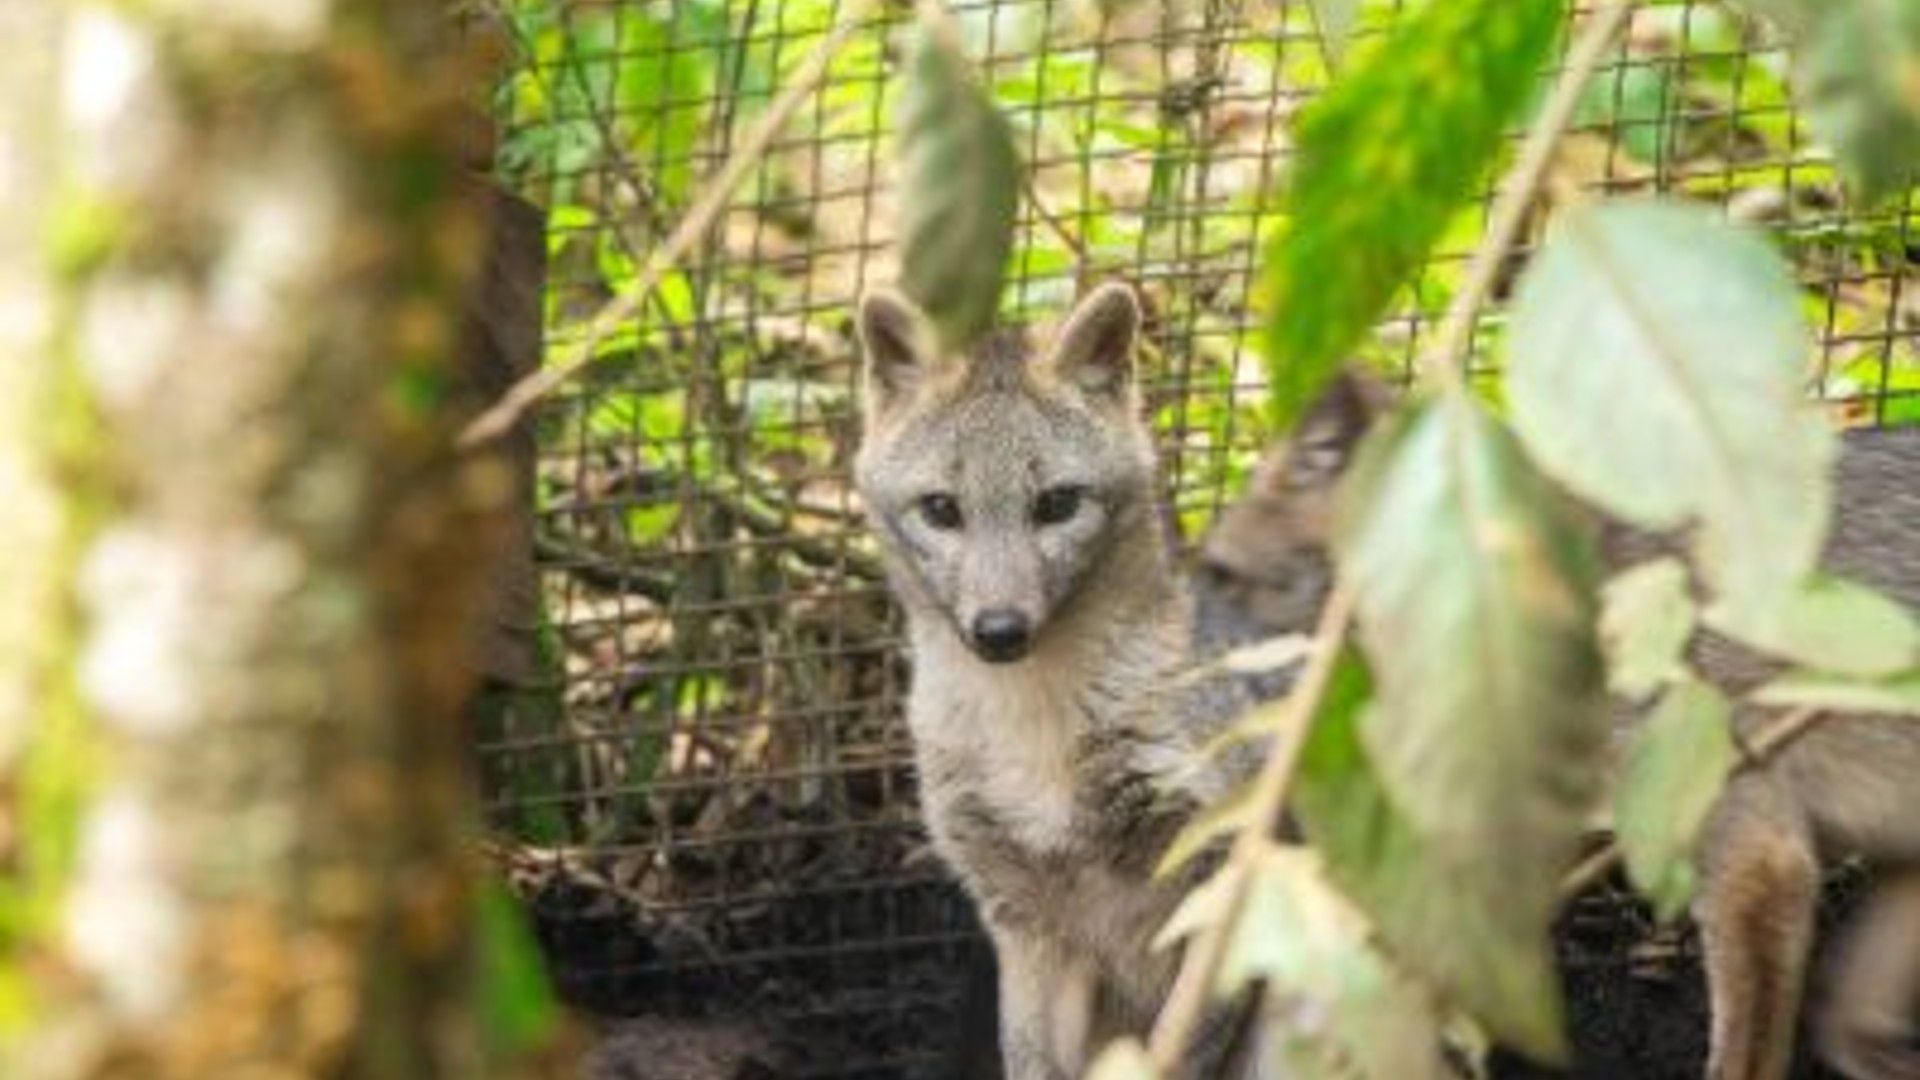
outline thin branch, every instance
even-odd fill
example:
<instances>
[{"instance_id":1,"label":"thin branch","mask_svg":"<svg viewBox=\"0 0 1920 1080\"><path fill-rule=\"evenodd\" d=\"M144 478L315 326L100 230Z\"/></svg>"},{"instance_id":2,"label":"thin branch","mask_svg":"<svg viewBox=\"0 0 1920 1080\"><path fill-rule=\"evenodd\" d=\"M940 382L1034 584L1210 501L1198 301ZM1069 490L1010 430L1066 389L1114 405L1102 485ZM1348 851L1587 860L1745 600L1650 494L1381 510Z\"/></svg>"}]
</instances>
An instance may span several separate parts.
<instances>
[{"instance_id":1,"label":"thin branch","mask_svg":"<svg viewBox=\"0 0 1920 1080\"><path fill-rule=\"evenodd\" d=\"M1173 1072L1182 1061L1205 1012L1207 999L1223 962L1232 930L1246 901L1247 867L1280 825L1293 772L1306 736L1345 644L1352 607L1351 593L1337 587L1322 612L1307 665L1287 701L1274 743L1255 782L1248 825L1238 834L1222 871L1228 895L1221 917L1202 930L1185 950L1180 972L1152 1031L1148 1052L1162 1071Z\"/></svg>"},{"instance_id":2,"label":"thin branch","mask_svg":"<svg viewBox=\"0 0 1920 1080\"><path fill-rule=\"evenodd\" d=\"M866 12L878 0L855 0L841 20L817 46L716 175L703 183L704 193L687 212L666 242L654 251L630 286L610 301L589 321L584 336L547 366L519 381L498 401L468 425L458 438L460 448L472 448L502 436L536 403L592 363L599 343L633 317L667 272L697 245L729 202L738 186L765 156L779 132L824 80L832 61L865 21Z\"/></svg>"},{"instance_id":3,"label":"thin branch","mask_svg":"<svg viewBox=\"0 0 1920 1080\"><path fill-rule=\"evenodd\" d=\"M1746 755L1737 767L1743 769L1763 767L1770 759L1812 728L1827 712L1813 706L1801 706L1783 714L1762 730L1748 746ZM1580 861L1561 881L1560 898L1563 903L1572 900L1602 880L1620 864L1624 853L1615 840Z\"/></svg>"},{"instance_id":4,"label":"thin branch","mask_svg":"<svg viewBox=\"0 0 1920 1080\"><path fill-rule=\"evenodd\" d=\"M1022 169L1022 176L1026 195L1038 218L1073 255L1076 261L1076 280L1082 279L1092 270L1092 261L1087 248L1082 240L1068 228L1064 221L1047 206L1038 189L1032 169Z\"/></svg>"},{"instance_id":5,"label":"thin branch","mask_svg":"<svg viewBox=\"0 0 1920 1080\"><path fill-rule=\"evenodd\" d=\"M1453 298L1432 346L1423 354L1419 366L1422 377L1444 387L1460 383L1479 312L1490 297L1508 253L1519 238L1529 210L1551 164L1560 137L1576 113L1584 87L1637 4L1637 0L1607 0L1588 18L1571 50L1549 98L1523 144L1518 161L1506 177L1490 211L1488 228L1467 269L1465 282Z\"/></svg>"}]
</instances>

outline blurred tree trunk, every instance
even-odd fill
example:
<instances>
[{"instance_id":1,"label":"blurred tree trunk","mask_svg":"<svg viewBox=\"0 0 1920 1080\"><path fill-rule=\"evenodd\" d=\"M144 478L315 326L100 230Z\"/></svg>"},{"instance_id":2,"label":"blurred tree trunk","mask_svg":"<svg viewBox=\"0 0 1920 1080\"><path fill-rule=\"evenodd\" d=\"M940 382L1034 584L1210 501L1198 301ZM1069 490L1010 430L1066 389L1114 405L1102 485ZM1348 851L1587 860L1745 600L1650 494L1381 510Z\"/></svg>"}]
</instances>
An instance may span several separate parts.
<instances>
[{"instance_id":1,"label":"blurred tree trunk","mask_svg":"<svg viewBox=\"0 0 1920 1080\"><path fill-rule=\"evenodd\" d=\"M37 975L27 1074L38 1076L468 1077L481 1074L469 912L471 795L461 726L483 553L508 486L497 462L452 458L449 371L457 302L480 238L457 188L455 115L465 86L438 0L0 0L0 120L26 152L0 158L0 488L0 532L7 548L0 602L0 855L40 872L43 919L0 923L4 967ZM70 869L62 867L59 813L31 816L27 797L47 764L74 795ZM53 11L62 13L58 104L41 49ZM61 754L32 753L54 731Z\"/></svg>"}]
</instances>

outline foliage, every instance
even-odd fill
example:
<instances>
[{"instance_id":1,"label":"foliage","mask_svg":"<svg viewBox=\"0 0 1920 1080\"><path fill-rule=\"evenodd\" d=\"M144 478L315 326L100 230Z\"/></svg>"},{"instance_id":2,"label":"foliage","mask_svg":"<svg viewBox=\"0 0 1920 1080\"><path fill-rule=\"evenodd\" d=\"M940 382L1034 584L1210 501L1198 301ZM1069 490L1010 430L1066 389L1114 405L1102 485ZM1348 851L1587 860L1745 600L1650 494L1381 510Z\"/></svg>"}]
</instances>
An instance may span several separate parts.
<instances>
[{"instance_id":1,"label":"foliage","mask_svg":"<svg viewBox=\"0 0 1920 1080\"><path fill-rule=\"evenodd\" d=\"M1838 155L1850 180L1867 202L1878 201L1912 184L1920 159L1920 95L1913 89L1920 84L1920 4L1910 0L1744 0L1747 6L1775 18L1794 42L1796 76L1814 130Z\"/></svg>"},{"instance_id":2,"label":"foliage","mask_svg":"<svg viewBox=\"0 0 1920 1080\"><path fill-rule=\"evenodd\" d=\"M977 83L958 47L938 24L923 18L915 33L902 79L898 134L902 176L902 288L933 321L946 345L956 347L972 341L990 326L998 309L1020 187L1019 170L1007 122Z\"/></svg>"},{"instance_id":3,"label":"foliage","mask_svg":"<svg viewBox=\"0 0 1920 1080\"><path fill-rule=\"evenodd\" d=\"M1412 274L1500 151L1502 135L1527 102L1538 69L1555 40L1563 12L1559 0L1463 0L1428 5L1407 19L1384 44L1361 58L1302 116L1297 137L1297 158L1278 209L1287 224L1267 252L1263 274L1271 401L1282 423L1290 421L1317 392Z\"/></svg>"},{"instance_id":4,"label":"foliage","mask_svg":"<svg viewBox=\"0 0 1920 1080\"><path fill-rule=\"evenodd\" d=\"M1696 679L1686 678L1676 683L1637 732L1616 792L1615 821L1628 872L1636 886L1653 901L1661 918L1671 918L1682 910L1695 889L1694 855L1698 833L1736 759L1729 703L1717 689Z\"/></svg>"},{"instance_id":5,"label":"foliage","mask_svg":"<svg viewBox=\"0 0 1920 1080\"><path fill-rule=\"evenodd\" d=\"M1348 659L1311 731L1295 779L1294 807L1313 846L1323 854L1330 879L1352 898L1376 926L1392 957L1439 987L1475 1017L1494 1017L1518 1043L1551 1057L1562 1049L1558 995L1544 929L1507 918L1505 884L1453 865L1426 837L1420 824L1398 806L1371 761L1362 736L1367 682L1362 662ZM1261 919L1260 911L1248 910L1247 919Z\"/></svg>"},{"instance_id":6,"label":"foliage","mask_svg":"<svg viewBox=\"0 0 1920 1080\"><path fill-rule=\"evenodd\" d=\"M1604 737L1600 663L1593 618L1597 577L1591 539L1535 472L1512 437L1473 400L1455 393L1400 415L1364 447L1345 486L1336 547L1356 590L1358 630L1375 674L1377 692L1360 730L1369 758L1395 805L1410 818L1428 854L1466 895L1500 899L1488 912L1536 954L1513 967L1546 972L1545 936L1557 899L1558 868L1571 851L1600 781L1595 750ZM1556 987L1547 978L1477 1012L1497 1035L1544 1056L1558 1051ZM1428 924L1423 934L1448 937L1446 924ZM1449 983L1448 990L1470 996L1474 990Z\"/></svg>"},{"instance_id":7,"label":"foliage","mask_svg":"<svg viewBox=\"0 0 1920 1080\"><path fill-rule=\"evenodd\" d=\"M1789 276L1760 238L1729 228L1704 209L1647 202L1619 202L1563 214L1516 296L1506 388L1516 429L1545 469L1577 493L1640 525L1664 529L1699 520L1698 558L1719 587L1736 596L1777 597L1811 569L1826 529L1827 468L1835 441L1829 427L1802 404L1800 390L1807 339Z\"/></svg>"},{"instance_id":8,"label":"foliage","mask_svg":"<svg viewBox=\"0 0 1920 1080\"><path fill-rule=\"evenodd\" d=\"M1694 632L1695 612L1688 591L1687 569L1679 560L1669 557L1647 561L1615 576L1603 587L1603 611L1599 628L1606 647L1610 689L1623 698L1643 699L1679 673L1682 651Z\"/></svg>"},{"instance_id":9,"label":"foliage","mask_svg":"<svg viewBox=\"0 0 1920 1080\"><path fill-rule=\"evenodd\" d=\"M499 882L487 880L475 891L475 928L479 950L477 1003L480 1029L487 1043L489 1059L507 1063L542 1048L556 1033L560 1020L559 1005L549 984L541 954L517 900Z\"/></svg>"},{"instance_id":10,"label":"foliage","mask_svg":"<svg viewBox=\"0 0 1920 1080\"><path fill-rule=\"evenodd\" d=\"M1745 21L1701 4L1646 3L1628 40L1588 86L1558 167L1572 181L1742 204L1740 215L1792 223L1770 242L1678 198L1574 205L1558 190L1545 246L1509 257L1522 282L1511 317L1482 320L1476 341L1504 373L1475 383L1497 405L1481 407L1454 393L1418 399L1375 443L1344 500L1343 570L1361 594L1360 640L1315 719L1296 779L1295 807L1318 854L1269 846L1227 959L1228 983L1254 972L1323 1018L1333 1056L1293 1059L1298 1075L1413 1075L1402 1037L1366 1028L1389 1001L1408 1032L1439 1030L1444 1001L1521 1047L1549 1055L1562 1044L1544 932L1569 843L1594 788L1600 641L1610 688L1650 708L1612 802L1630 876L1666 911L1684 903L1696 829L1731 764L1724 708L1688 669L1683 647L1700 624L1723 630L1806 665L1756 693L1750 703L1915 711L1911 618L1852 586L1809 574L1825 529L1827 429L1806 405L1809 309L1831 318L1828 397L1889 391L1871 418L1920 415L1920 367L1907 340L1848 345L1885 333L1910 261L1901 218L1811 214L1847 175L1868 192L1896 182L1910 103L1885 93L1908 50L1900 33L1861 41L1858 27L1893 7L1758 0L1797 41L1793 56L1751 46ZM812 475L838 469L849 401L818 333L850 286L884 271L835 255L870 243L864 220L838 220L819 177L863 180L878 116L896 116L907 273L959 340L998 316L1062 308L1077 284L1123 267L1145 285L1163 350L1148 359L1173 387L1148 403L1179 456L1175 508L1189 533L1205 524L1274 416L1284 421L1342 361L1404 365L1408 335L1375 329L1384 314L1431 314L1455 295L1484 216L1471 199L1531 101L1566 5L1466 0L1407 6L1316 0L1192 59L1192 78L1173 78L1168 47L1115 47L1053 14L958 12L968 53L994 43L980 70L920 31L897 59L872 35L837 61L801 153L764 162L749 229L722 230L709 261L679 271L644 322L603 342L600 377L550 419L555 437L583 422L594 447L635 448L639 478L605 536L578 536L592 554L671 544L710 553L730 541L666 492L753 503L796 530L809 523L766 462L781 453ZM633 275L634 257L700 178L660 162L718 160L736 101L750 107L794 65L793 27L825 28L831 3L647 5L641 76L595 58L591 17L524 0L515 6L544 58L506 91L529 139L506 162L554 202L557 338ZM1562 484L1615 518L1662 527L1698 521L1697 569L1669 560L1631 569L1599 591L1584 529L1550 486ZM1252 126L1209 86L1311 93L1330 79L1329 56L1283 42L1318 27L1341 74L1287 134L1234 140ZM689 676L644 691L652 708L681 717L761 707L740 685ZM1175 867L1254 821L1242 789L1196 819L1165 861ZM1266 379L1244 362L1237 276L1258 249ZM642 787L671 767L658 739L628 738L615 778ZM1803 152L1789 91L1797 90L1835 164ZM1153 1063L1134 1045L1100 1060L1101 1075L1151 1076ZM577 118L633 80L653 97L599 110L615 127ZM1272 203L1260 185L1290 133L1295 156ZM1271 711L1234 728L1236 742L1272 733ZM802 242L810 257L797 269L762 252ZM1794 280L1798 278L1849 283L1817 296ZM1866 419L1861 406L1834 405L1828 419ZM555 506L573 494L564 477L549 485ZM568 152L590 167L539 167ZM1200 892L1186 930L1210 918ZM1876 53L1894 66L1835 63Z\"/></svg>"}]
</instances>

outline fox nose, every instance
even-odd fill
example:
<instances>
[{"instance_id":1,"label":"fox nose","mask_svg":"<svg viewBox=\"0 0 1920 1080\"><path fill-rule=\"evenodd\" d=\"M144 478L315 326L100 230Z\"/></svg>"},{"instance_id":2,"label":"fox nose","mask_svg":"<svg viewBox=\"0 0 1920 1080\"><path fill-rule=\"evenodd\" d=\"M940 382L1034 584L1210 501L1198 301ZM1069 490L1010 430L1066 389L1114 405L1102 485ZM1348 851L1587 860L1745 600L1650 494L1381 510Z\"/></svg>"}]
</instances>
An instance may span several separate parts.
<instances>
[{"instance_id":1,"label":"fox nose","mask_svg":"<svg viewBox=\"0 0 1920 1080\"><path fill-rule=\"evenodd\" d=\"M1014 609L991 609L976 615L971 627L972 643L977 654L990 662L1001 663L1017 660L1026 654L1031 643L1032 629L1030 621L1026 615Z\"/></svg>"}]
</instances>

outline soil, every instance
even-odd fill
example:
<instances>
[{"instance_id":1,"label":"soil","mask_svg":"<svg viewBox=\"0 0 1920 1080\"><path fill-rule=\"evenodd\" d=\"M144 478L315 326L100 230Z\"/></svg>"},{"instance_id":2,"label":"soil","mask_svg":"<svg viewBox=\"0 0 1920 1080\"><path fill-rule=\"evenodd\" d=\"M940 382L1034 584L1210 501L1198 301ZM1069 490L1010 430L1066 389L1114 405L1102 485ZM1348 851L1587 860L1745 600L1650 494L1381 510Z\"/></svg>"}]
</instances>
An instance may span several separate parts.
<instances>
[{"instance_id":1,"label":"soil","mask_svg":"<svg viewBox=\"0 0 1920 1080\"><path fill-rule=\"evenodd\" d=\"M536 923L564 999L591 1016L611 1020L644 1017L656 1034L681 1023L688 1038L717 1029L739 1031L755 1052L736 1058L734 1070L658 1080L996 1080L992 960L962 896L948 884L932 880L904 885L866 884L726 908L700 925L641 917L600 893L555 880L533 898ZM1693 1080L1703 1074L1708 1008L1694 933L1655 926L1649 912L1614 883L1570 905L1555 933L1574 1047L1573 1067L1550 1070L1498 1052L1491 1064L1494 1080ZM1821 922L1829 927L1852 906L1861 878L1850 872L1835 878ZM1840 1080L1803 1054L1792 1080Z\"/></svg>"}]
</instances>

